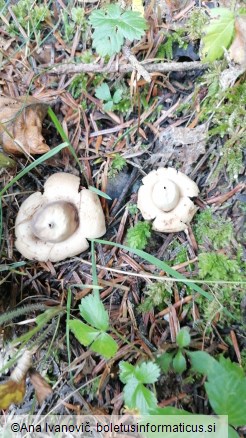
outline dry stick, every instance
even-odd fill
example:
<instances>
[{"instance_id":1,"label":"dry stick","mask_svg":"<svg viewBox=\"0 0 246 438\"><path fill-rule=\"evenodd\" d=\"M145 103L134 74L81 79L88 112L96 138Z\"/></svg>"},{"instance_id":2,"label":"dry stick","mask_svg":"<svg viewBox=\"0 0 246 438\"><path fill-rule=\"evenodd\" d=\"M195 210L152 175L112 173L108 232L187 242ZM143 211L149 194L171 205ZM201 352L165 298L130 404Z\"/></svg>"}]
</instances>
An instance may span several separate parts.
<instances>
[{"instance_id":1,"label":"dry stick","mask_svg":"<svg viewBox=\"0 0 246 438\"><path fill-rule=\"evenodd\" d=\"M41 73L48 74L58 74L56 75L81 73L83 72L88 73L92 72L93 73L128 73L133 71L134 67L130 64L124 64L118 65L114 62L109 65L103 66L96 64L85 64L81 63L77 64L69 63L61 65L56 66L52 66L49 70L46 70ZM140 63L148 73L155 72L187 71L196 70L204 70L208 68L210 64L205 64L198 61L191 62L173 62L149 63L151 64L144 63Z\"/></svg>"}]
</instances>

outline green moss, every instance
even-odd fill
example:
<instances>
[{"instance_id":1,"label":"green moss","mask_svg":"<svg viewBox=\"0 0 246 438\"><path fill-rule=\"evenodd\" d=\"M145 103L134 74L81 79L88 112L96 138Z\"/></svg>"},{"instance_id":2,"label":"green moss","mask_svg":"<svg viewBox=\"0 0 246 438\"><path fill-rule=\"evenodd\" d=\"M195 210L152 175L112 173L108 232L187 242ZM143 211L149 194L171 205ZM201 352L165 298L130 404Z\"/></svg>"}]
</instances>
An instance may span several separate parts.
<instances>
[{"instance_id":1,"label":"green moss","mask_svg":"<svg viewBox=\"0 0 246 438\"><path fill-rule=\"evenodd\" d=\"M127 230L127 242L130 247L138 249L144 249L146 246L151 235L151 224L145 221L142 222L140 221L133 227Z\"/></svg>"},{"instance_id":2,"label":"green moss","mask_svg":"<svg viewBox=\"0 0 246 438\"><path fill-rule=\"evenodd\" d=\"M115 154L110 166L110 168L108 174L109 178L114 178L117 174L119 172L125 167L126 163L126 159L119 154L117 154L119 153Z\"/></svg>"},{"instance_id":3,"label":"green moss","mask_svg":"<svg viewBox=\"0 0 246 438\"><path fill-rule=\"evenodd\" d=\"M233 235L233 227L232 223L230 219L225 219L221 217L213 215L211 208L207 208L199 214L196 218L196 223L194 229L195 235L198 243L202 245L207 241L209 241L210 245L215 249L223 248L229 245Z\"/></svg>"},{"instance_id":4,"label":"green moss","mask_svg":"<svg viewBox=\"0 0 246 438\"><path fill-rule=\"evenodd\" d=\"M218 280L229 281L242 281L242 275L239 264L238 264L237 260L229 259L225 254L213 252L208 253L203 253L199 254L198 258L199 274L200 278L214 281Z\"/></svg>"},{"instance_id":5,"label":"green moss","mask_svg":"<svg viewBox=\"0 0 246 438\"><path fill-rule=\"evenodd\" d=\"M206 13L204 9L200 8L194 8L190 14L189 16L187 28L188 34L190 39L192 40L196 40L201 38L202 37L204 25L209 21L208 15Z\"/></svg>"},{"instance_id":6,"label":"green moss","mask_svg":"<svg viewBox=\"0 0 246 438\"><path fill-rule=\"evenodd\" d=\"M171 283L160 283L156 282L158 283L149 284L144 292L146 296L145 300L144 301L138 308L139 312L147 312L152 311L155 307L159 308L163 307L163 303L167 306L171 304L171 302L172 288Z\"/></svg>"}]
</instances>

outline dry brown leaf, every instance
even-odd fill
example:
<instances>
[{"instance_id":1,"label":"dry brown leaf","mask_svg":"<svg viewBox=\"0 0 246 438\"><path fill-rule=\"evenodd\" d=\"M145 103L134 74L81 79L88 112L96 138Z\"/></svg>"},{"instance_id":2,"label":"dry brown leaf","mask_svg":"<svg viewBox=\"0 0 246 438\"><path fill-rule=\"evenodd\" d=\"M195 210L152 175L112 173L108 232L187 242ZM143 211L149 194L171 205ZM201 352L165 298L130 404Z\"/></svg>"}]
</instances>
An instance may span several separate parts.
<instances>
[{"instance_id":1,"label":"dry brown leaf","mask_svg":"<svg viewBox=\"0 0 246 438\"><path fill-rule=\"evenodd\" d=\"M36 370L32 369L30 371L29 370L30 380L35 390L35 393L39 404L41 405L46 398L53 392L51 387L46 381Z\"/></svg>"},{"instance_id":2,"label":"dry brown leaf","mask_svg":"<svg viewBox=\"0 0 246 438\"><path fill-rule=\"evenodd\" d=\"M230 57L236 64L240 64L242 66L246 65L246 16L240 16L236 18L235 23L235 30L236 34L233 42L231 46L229 51Z\"/></svg>"},{"instance_id":3,"label":"dry brown leaf","mask_svg":"<svg viewBox=\"0 0 246 438\"><path fill-rule=\"evenodd\" d=\"M10 153L16 155L20 155L26 152L31 155L42 154L49 151L49 147L45 142L41 132L43 119L46 115L48 106L45 104L30 96L25 96L14 98L0 96L0 143L6 153Z\"/></svg>"}]
</instances>

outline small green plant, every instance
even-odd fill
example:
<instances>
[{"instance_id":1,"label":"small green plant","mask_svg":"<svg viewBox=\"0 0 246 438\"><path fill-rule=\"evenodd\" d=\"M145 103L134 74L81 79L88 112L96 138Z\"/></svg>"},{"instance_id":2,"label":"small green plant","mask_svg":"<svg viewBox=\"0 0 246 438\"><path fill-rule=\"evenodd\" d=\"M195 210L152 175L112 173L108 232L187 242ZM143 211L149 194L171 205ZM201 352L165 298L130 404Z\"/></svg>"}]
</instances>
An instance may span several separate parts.
<instances>
[{"instance_id":1,"label":"small green plant","mask_svg":"<svg viewBox=\"0 0 246 438\"><path fill-rule=\"evenodd\" d=\"M160 367L163 372L166 373L170 370L171 366L176 373L181 373L187 369L187 363L185 355L186 352L185 347L188 347L190 344L190 336L188 327L183 327L177 335L176 340L177 345L178 349L174 352L166 352L157 358L157 363Z\"/></svg>"},{"instance_id":2,"label":"small green plant","mask_svg":"<svg viewBox=\"0 0 246 438\"><path fill-rule=\"evenodd\" d=\"M160 369L158 365L152 362L144 362L138 365L134 366L127 362L123 361L120 364L120 379L125 386L123 391L124 395L124 401L126 406L130 409L137 409L141 414L145 414L157 406L157 400L155 394L151 390L146 387L147 384L154 384L158 380L160 373Z\"/></svg>"},{"instance_id":3,"label":"small green plant","mask_svg":"<svg viewBox=\"0 0 246 438\"><path fill-rule=\"evenodd\" d=\"M121 89L117 89L112 96L109 87L107 83L103 83L95 89L96 93L95 92L96 97L104 102L103 107L104 111L112 111L115 109L115 105L119 103L121 101L122 97L123 90Z\"/></svg>"},{"instance_id":4,"label":"small green plant","mask_svg":"<svg viewBox=\"0 0 246 438\"><path fill-rule=\"evenodd\" d=\"M86 74L82 73L77 75L76 75L69 86L69 90L74 99L76 99L79 97L80 97L84 90L86 90L87 85L88 81L88 77Z\"/></svg>"},{"instance_id":5,"label":"small green plant","mask_svg":"<svg viewBox=\"0 0 246 438\"><path fill-rule=\"evenodd\" d=\"M64 10L62 15L63 17L63 26L64 38L67 43L69 43L74 37L75 32L78 25L80 29L84 31L86 28L86 21L84 16L85 12L84 13L84 8L80 7L73 7L70 14L68 14L68 12Z\"/></svg>"},{"instance_id":6,"label":"small green plant","mask_svg":"<svg viewBox=\"0 0 246 438\"><path fill-rule=\"evenodd\" d=\"M145 291L144 292L147 297L148 298L145 298L143 303L138 306L138 308L139 312L147 312L152 311L154 307L160 308L164 304L169 305L171 304L172 288L172 284L169 282L156 282L158 283L148 284Z\"/></svg>"},{"instance_id":7,"label":"small green plant","mask_svg":"<svg viewBox=\"0 0 246 438\"><path fill-rule=\"evenodd\" d=\"M165 58L169 60L173 60L173 48L174 44L176 44L181 48L185 48L187 47L187 43L184 38L184 31L185 30L181 29L179 31L166 33L166 41L160 47L157 54L157 57Z\"/></svg>"},{"instance_id":8,"label":"small green plant","mask_svg":"<svg viewBox=\"0 0 246 438\"><path fill-rule=\"evenodd\" d=\"M85 11L83 7L73 7L71 10L71 17L73 21L75 24L80 26L81 27L85 27L86 23L85 16Z\"/></svg>"},{"instance_id":9,"label":"small green plant","mask_svg":"<svg viewBox=\"0 0 246 438\"><path fill-rule=\"evenodd\" d=\"M205 11L201 8L193 8L189 16L187 27L188 35L191 40L196 40L201 38L203 33L203 30L205 25L208 21L208 17Z\"/></svg>"},{"instance_id":10,"label":"small green plant","mask_svg":"<svg viewBox=\"0 0 246 438\"><path fill-rule=\"evenodd\" d=\"M13 11L18 21L23 28L30 36L35 35L39 35L38 31L40 31L42 23L45 19L49 17L50 13L48 5L41 4L33 6L33 0L19 0L16 4L12 6ZM11 22L9 29L9 33L19 34L19 30L15 23Z\"/></svg>"},{"instance_id":11,"label":"small green plant","mask_svg":"<svg viewBox=\"0 0 246 438\"><path fill-rule=\"evenodd\" d=\"M130 215L133 216L135 216L138 212L139 211L137 205L138 204L129 204L127 207Z\"/></svg>"},{"instance_id":12,"label":"small green plant","mask_svg":"<svg viewBox=\"0 0 246 438\"><path fill-rule=\"evenodd\" d=\"M108 4L105 8L96 10L91 13L89 20L90 23L94 29L93 36L93 46L96 50L98 54L104 57L108 55L109 56L119 53L124 43L125 39L132 41L135 39L139 40L144 34L147 27L145 19L137 12L131 11L125 11L121 10L119 4Z\"/></svg>"},{"instance_id":13,"label":"small green plant","mask_svg":"<svg viewBox=\"0 0 246 438\"><path fill-rule=\"evenodd\" d=\"M140 250L145 248L151 235L151 225L149 222L143 221L139 221L135 226L127 230L127 241L129 245L131 248L135 248Z\"/></svg>"},{"instance_id":14,"label":"small green plant","mask_svg":"<svg viewBox=\"0 0 246 438\"><path fill-rule=\"evenodd\" d=\"M105 309L99 295L99 291L94 291L92 294L82 299L79 307L81 316L89 324L86 324L79 320L69 320L69 328L80 343L85 346L89 346L91 350L103 356L108 359L114 356L118 348L116 341L108 334L106 333L109 329L109 317L108 313Z\"/></svg>"},{"instance_id":15,"label":"small green plant","mask_svg":"<svg viewBox=\"0 0 246 438\"><path fill-rule=\"evenodd\" d=\"M110 167L108 174L109 178L114 178L117 174L119 172L126 166L126 159L120 155L121 154L115 153L112 161Z\"/></svg>"}]
</instances>

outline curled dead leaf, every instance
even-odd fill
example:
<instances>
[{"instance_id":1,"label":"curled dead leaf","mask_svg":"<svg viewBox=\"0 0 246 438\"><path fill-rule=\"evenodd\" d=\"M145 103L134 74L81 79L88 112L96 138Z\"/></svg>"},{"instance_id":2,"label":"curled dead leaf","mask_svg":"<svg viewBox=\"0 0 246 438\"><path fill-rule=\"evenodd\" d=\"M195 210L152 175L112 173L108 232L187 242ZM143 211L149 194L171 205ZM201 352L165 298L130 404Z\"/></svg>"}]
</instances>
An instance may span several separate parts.
<instances>
[{"instance_id":1,"label":"curled dead leaf","mask_svg":"<svg viewBox=\"0 0 246 438\"><path fill-rule=\"evenodd\" d=\"M0 142L3 149L6 153L11 153L15 155L20 155L26 152L27 153L32 155L45 153L49 151L49 147L45 142L41 132L43 119L46 115L48 106L45 104L30 96L24 96L16 98L6 97L0 96Z\"/></svg>"},{"instance_id":2,"label":"curled dead leaf","mask_svg":"<svg viewBox=\"0 0 246 438\"><path fill-rule=\"evenodd\" d=\"M41 405L46 398L53 393L51 386L46 382L46 381L36 370L32 369L29 372L30 380L35 390L35 393L39 404Z\"/></svg>"},{"instance_id":3,"label":"curled dead leaf","mask_svg":"<svg viewBox=\"0 0 246 438\"><path fill-rule=\"evenodd\" d=\"M240 64L242 66L246 66L246 16L240 16L236 18L235 23L235 30L236 34L233 42L231 46L229 51L230 57L236 64Z\"/></svg>"}]
</instances>

